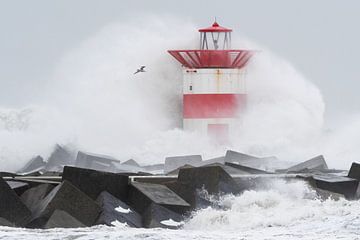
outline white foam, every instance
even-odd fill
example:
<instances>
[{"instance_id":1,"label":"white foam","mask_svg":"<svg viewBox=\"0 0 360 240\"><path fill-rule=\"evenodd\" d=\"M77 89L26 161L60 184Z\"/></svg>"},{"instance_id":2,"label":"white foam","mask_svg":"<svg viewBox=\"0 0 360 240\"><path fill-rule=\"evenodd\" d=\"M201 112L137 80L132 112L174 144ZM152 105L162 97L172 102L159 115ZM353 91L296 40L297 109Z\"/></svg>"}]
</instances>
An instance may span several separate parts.
<instances>
[{"instance_id":1,"label":"white foam","mask_svg":"<svg viewBox=\"0 0 360 240\"><path fill-rule=\"evenodd\" d=\"M127 214L132 212L130 208L124 209L126 208L122 208L120 205L119 207L115 208L115 210L121 213L123 213Z\"/></svg>"},{"instance_id":2,"label":"white foam","mask_svg":"<svg viewBox=\"0 0 360 240\"><path fill-rule=\"evenodd\" d=\"M118 221L119 220L114 220L116 221L112 221L111 224L113 226L117 228L118 229L123 229L125 230L129 227L127 223L123 223Z\"/></svg>"},{"instance_id":3,"label":"white foam","mask_svg":"<svg viewBox=\"0 0 360 240\"><path fill-rule=\"evenodd\" d=\"M167 226L178 227L183 225L184 223L183 221L179 222L175 221L174 220L170 218L171 219L161 221L160 223Z\"/></svg>"},{"instance_id":4,"label":"white foam","mask_svg":"<svg viewBox=\"0 0 360 240\"><path fill-rule=\"evenodd\" d=\"M302 182L290 183L286 183L282 181L275 181L270 190L256 191L247 191L243 194L239 196L224 196L219 203L226 208L220 209L207 208L196 212L183 228L188 229L202 229L208 231L232 231L236 230L241 232L246 231L253 231L268 232L273 230L281 232L285 229L292 233L299 232L304 233L317 226L320 232L324 232L328 231L332 232L336 229L340 231L344 231L344 225L351 224L355 216L360 213L360 210L354 208L360 205L360 202L350 202L343 199L336 201L331 200L321 201L315 198L315 193ZM316 234L316 229L310 231Z\"/></svg>"}]
</instances>

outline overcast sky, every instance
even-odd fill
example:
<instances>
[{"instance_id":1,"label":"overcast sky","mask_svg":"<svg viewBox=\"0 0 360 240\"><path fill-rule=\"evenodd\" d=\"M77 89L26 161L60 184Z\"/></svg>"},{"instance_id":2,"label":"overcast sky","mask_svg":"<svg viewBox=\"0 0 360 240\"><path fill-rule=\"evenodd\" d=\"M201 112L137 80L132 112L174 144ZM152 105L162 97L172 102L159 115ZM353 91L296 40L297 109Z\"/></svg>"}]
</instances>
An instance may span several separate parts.
<instances>
[{"instance_id":1,"label":"overcast sky","mask_svg":"<svg viewBox=\"0 0 360 240\"><path fill-rule=\"evenodd\" d=\"M222 25L232 28L290 61L301 72L321 89L327 106L327 116L340 116L344 113L358 113L360 108L359 80L360 70L359 64L360 46L360 1L310 0L291 1L287 0L278 0L194 1L138 0L134 1L114 0L6 0L0 0L0 106L22 106L40 94L39 86L50 77L58 61L65 53L74 48L108 24L130 18L141 18L145 13L161 16L168 15L189 20L200 26L206 27L217 17Z\"/></svg>"}]
</instances>

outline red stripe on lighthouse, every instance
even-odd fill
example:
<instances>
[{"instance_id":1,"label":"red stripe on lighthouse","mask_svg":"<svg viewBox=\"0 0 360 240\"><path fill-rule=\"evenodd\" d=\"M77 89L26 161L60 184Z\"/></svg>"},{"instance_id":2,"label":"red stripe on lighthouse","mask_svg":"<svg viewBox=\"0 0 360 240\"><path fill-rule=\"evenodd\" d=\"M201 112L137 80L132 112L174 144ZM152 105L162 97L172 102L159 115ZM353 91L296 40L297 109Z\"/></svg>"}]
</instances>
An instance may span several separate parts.
<instances>
[{"instance_id":1,"label":"red stripe on lighthouse","mask_svg":"<svg viewBox=\"0 0 360 240\"><path fill-rule=\"evenodd\" d=\"M183 117L186 118L232 118L236 117L239 110L245 108L246 98L246 94L185 94L183 100Z\"/></svg>"}]
</instances>

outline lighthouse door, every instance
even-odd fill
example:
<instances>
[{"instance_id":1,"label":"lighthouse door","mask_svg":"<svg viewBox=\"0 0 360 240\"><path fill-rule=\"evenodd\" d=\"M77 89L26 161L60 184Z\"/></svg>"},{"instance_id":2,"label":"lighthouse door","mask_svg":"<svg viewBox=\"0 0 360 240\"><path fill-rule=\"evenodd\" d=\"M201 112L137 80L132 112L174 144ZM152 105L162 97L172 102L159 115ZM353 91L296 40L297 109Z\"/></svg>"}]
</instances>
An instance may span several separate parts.
<instances>
[{"instance_id":1,"label":"lighthouse door","mask_svg":"<svg viewBox=\"0 0 360 240\"><path fill-rule=\"evenodd\" d=\"M208 124L208 136L220 143L226 143L229 139L229 125L227 124Z\"/></svg>"}]
</instances>

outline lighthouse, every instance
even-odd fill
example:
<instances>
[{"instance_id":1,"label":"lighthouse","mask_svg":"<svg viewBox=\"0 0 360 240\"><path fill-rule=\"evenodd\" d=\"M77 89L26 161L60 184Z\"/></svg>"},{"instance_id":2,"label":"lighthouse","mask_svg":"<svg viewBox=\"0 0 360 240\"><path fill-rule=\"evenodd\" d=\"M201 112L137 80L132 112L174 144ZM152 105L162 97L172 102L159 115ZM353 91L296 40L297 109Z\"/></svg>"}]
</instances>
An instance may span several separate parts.
<instances>
[{"instance_id":1,"label":"lighthouse","mask_svg":"<svg viewBox=\"0 0 360 240\"><path fill-rule=\"evenodd\" d=\"M199 49L191 50L171 50L167 51L183 66L183 128L187 131L195 131L221 139L227 139L237 120L243 114L246 104L246 66L252 55L252 51L248 50L236 50L231 48L231 37L232 29L226 28L221 26L215 21L210 27L199 29L200 35L200 44Z\"/></svg>"}]
</instances>

